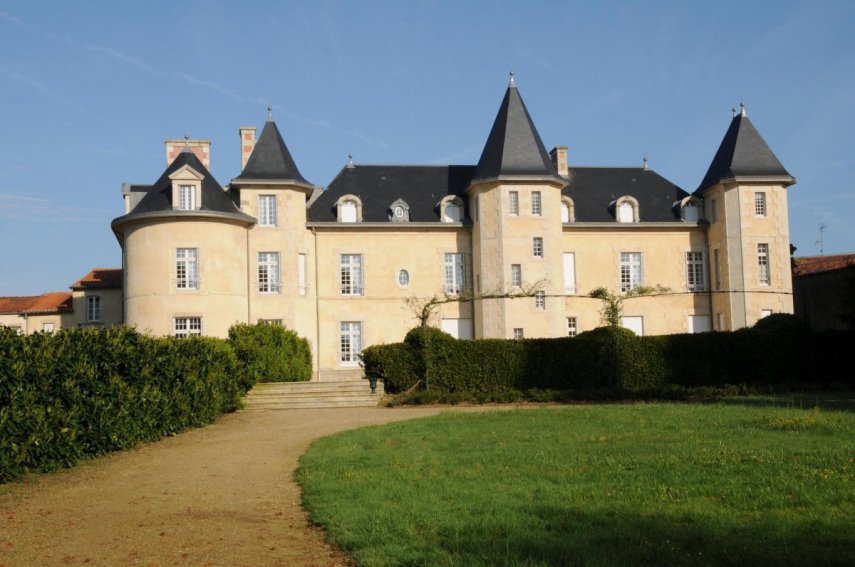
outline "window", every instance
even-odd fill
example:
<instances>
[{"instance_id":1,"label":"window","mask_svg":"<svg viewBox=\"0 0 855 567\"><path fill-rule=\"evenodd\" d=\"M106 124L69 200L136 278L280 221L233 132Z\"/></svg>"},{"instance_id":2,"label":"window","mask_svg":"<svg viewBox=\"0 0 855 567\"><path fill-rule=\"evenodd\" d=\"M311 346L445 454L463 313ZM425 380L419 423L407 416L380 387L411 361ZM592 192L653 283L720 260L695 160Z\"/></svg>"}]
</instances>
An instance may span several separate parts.
<instances>
[{"instance_id":1,"label":"window","mask_svg":"<svg viewBox=\"0 0 855 567\"><path fill-rule=\"evenodd\" d=\"M522 285L521 264L511 264L511 283L512 287L521 287Z\"/></svg>"},{"instance_id":2,"label":"window","mask_svg":"<svg viewBox=\"0 0 855 567\"><path fill-rule=\"evenodd\" d=\"M688 201L683 208L683 217L685 221L690 222L698 222L700 215L700 211L699 204L695 201Z\"/></svg>"},{"instance_id":3,"label":"window","mask_svg":"<svg viewBox=\"0 0 855 567\"><path fill-rule=\"evenodd\" d=\"M283 324L283 320L281 319L258 319L258 323L260 324L264 324L276 326L282 326Z\"/></svg>"},{"instance_id":4,"label":"window","mask_svg":"<svg viewBox=\"0 0 855 567\"><path fill-rule=\"evenodd\" d=\"M567 318L567 330L568 336L573 337L577 335L577 316L571 316Z\"/></svg>"},{"instance_id":5,"label":"window","mask_svg":"<svg viewBox=\"0 0 855 567\"><path fill-rule=\"evenodd\" d=\"M258 198L258 218L260 226L276 226L277 222L276 197L275 195L260 195Z\"/></svg>"},{"instance_id":6,"label":"window","mask_svg":"<svg viewBox=\"0 0 855 567\"><path fill-rule=\"evenodd\" d=\"M766 243L761 243L757 245L758 275L760 285L770 285L771 281L769 262L769 245Z\"/></svg>"},{"instance_id":7,"label":"window","mask_svg":"<svg viewBox=\"0 0 855 567\"><path fill-rule=\"evenodd\" d=\"M711 223L716 223L717 221L717 201L716 199L712 199L710 205L710 217Z\"/></svg>"},{"instance_id":8,"label":"window","mask_svg":"<svg viewBox=\"0 0 855 567\"><path fill-rule=\"evenodd\" d=\"M624 223L632 223L634 220L633 208L631 203L627 201L623 201L618 206L618 221Z\"/></svg>"},{"instance_id":9,"label":"window","mask_svg":"<svg viewBox=\"0 0 855 567\"><path fill-rule=\"evenodd\" d=\"M691 334L709 332L710 330L710 319L709 315L688 315L688 332Z\"/></svg>"},{"instance_id":10,"label":"window","mask_svg":"<svg viewBox=\"0 0 855 567\"><path fill-rule=\"evenodd\" d=\"M621 320L621 325L625 328L630 330L639 336L643 336L644 332L643 331L644 326L643 323L643 316L623 316Z\"/></svg>"},{"instance_id":11,"label":"window","mask_svg":"<svg viewBox=\"0 0 855 567\"><path fill-rule=\"evenodd\" d=\"M761 217L765 217L767 215L766 198L766 192L755 192L754 195L754 208L755 216Z\"/></svg>"},{"instance_id":12,"label":"window","mask_svg":"<svg viewBox=\"0 0 855 567\"><path fill-rule=\"evenodd\" d=\"M444 267L445 283L444 287L445 293L458 294L463 291L465 282L464 273L464 255L461 253L446 253L444 259Z\"/></svg>"},{"instance_id":13,"label":"window","mask_svg":"<svg viewBox=\"0 0 855 567\"><path fill-rule=\"evenodd\" d=\"M341 295L359 296L363 294L362 269L362 255L358 254L342 254L340 258L340 287Z\"/></svg>"},{"instance_id":14,"label":"window","mask_svg":"<svg viewBox=\"0 0 855 567\"><path fill-rule=\"evenodd\" d=\"M531 207L532 215L536 216L540 216L542 213L542 208L541 191L533 191L532 196Z\"/></svg>"},{"instance_id":15,"label":"window","mask_svg":"<svg viewBox=\"0 0 855 567\"><path fill-rule=\"evenodd\" d=\"M545 310L546 306L545 301L545 292L541 291L537 291L535 294L535 308L539 310Z\"/></svg>"},{"instance_id":16,"label":"window","mask_svg":"<svg viewBox=\"0 0 855 567\"><path fill-rule=\"evenodd\" d=\"M198 250L195 248L176 248L176 289L199 289L198 257Z\"/></svg>"},{"instance_id":17,"label":"window","mask_svg":"<svg viewBox=\"0 0 855 567\"><path fill-rule=\"evenodd\" d=\"M398 270L397 279L398 285L403 288L409 287L410 277L408 271L404 269Z\"/></svg>"},{"instance_id":18,"label":"window","mask_svg":"<svg viewBox=\"0 0 855 567\"><path fill-rule=\"evenodd\" d=\"M543 237L533 237L533 256L541 258L544 256L543 245Z\"/></svg>"},{"instance_id":19,"label":"window","mask_svg":"<svg viewBox=\"0 0 855 567\"><path fill-rule=\"evenodd\" d=\"M519 340L524 339L524 329L522 328L514 328L513 331L513 337L515 340Z\"/></svg>"},{"instance_id":20,"label":"window","mask_svg":"<svg viewBox=\"0 0 855 567\"><path fill-rule=\"evenodd\" d=\"M258 281L257 281L259 293L278 293L281 291L280 280L280 254L277 252L258 252Z\"/></svg>"},{"instance_id":21,"label":"window","mask_svg":"<svg viewBox=\"0 0 855 567\"><path fill-rule=\"evenodd\" d=\"M179 210L195 210L195 198L196 194L195 187L191 185L179 185Z\"/></svg>"},{"instance_id":22,"label":"window","mask_svg":"<svg viewBox=\"0 0 855 567\"><path fill-rule=\"evenodd\" d=\"M463 208L461 203L455 199L446 201L444 205L443 222L462 222L462 214Z\"/></svg>"},{"instance_id":23,"label":"window","mask_svg":"<svg viewBox=\"0 0 855 567\"><path fill-rule=\"evenodd\" d=\"M563 257L564 285L564 290L565 294L572 295L576 295L575 264L575 252L564 252Z\"/></svg>"},{"instance_id":24,"label":"window","mask_svg":"<svg viewBox=\"0 0 855 567\"><path fill-rule=\"evenodd\" d=\"M101 299L99 295L86 296L86 322L97 322L101 321Z\"/></svg>"},{"instance_id":25,"label":"window","mask_svg":"<svg viewBox=\"0 0 855 567\"><path fill-rule=\"evenodd\" d=\"M719 312L717 315L718 323L718 331L722 331L726 330L724 313Z\"/></svg>"},{"instance_id":26,"label":"window","mask_svg":"<svg viewBox=\"0 0 855 567\"><path fill-rule=\"evenodd\" d=\"M173 336L178 337L197 336L201 335L201 317L177 317L173 319Z\"/></svg>"},{"instance_id":27,"label":"window","mask_svg":"<svg viewBox=\"0 0 855 567\"><path fill-rule=\"evenodd\" d=\"M509 191L509 214L512 216L519 216L519 193L516 191Z\"/></svg>"},{"instance_id":28,"label":"window","mask_svg":"<svg viewBox=\"0 0 855 567\"><path fill-rule=\"evenodd\" d=\"M720 250L716 249L714 251L714 261L715 283L715 288L717 291L721 289L722 280L721 277Z\"/></svg>"},{"instance_id":29,"label":"window","mask_svg":"<svg viewBox=\"0 0 855 567\"><path fill-rule=\"evenodd\" d=\"M340 210L339 213L341 222L357 222L357 205L355 201L351 200L346 200L339 205Z\"/></svg>"},{"instance_id":30,"label":"window","mask_svg":"<svg viewBox=\"0 0 855 567\"><path fill-rule=\"evenodd\" d=\"M761 309L760 316L761 319L769 316L772 315L773 311L769 309Z\"/></svg>"},{"instance_id":31,"label":"window","mask_svg":"<svg viewBox=\"0 0 855 567\"><path fill-rule=\"evenodd\" d=\"M620 254L620 289L622 293L626 293L642 285L643 281L642 260L642 254L637 252L623 253Z\"/></svg>"},{"instance_id":32,"label":"window","mask_svg":"<svg viewBox=\"0 0 855 567\"><path fill-rule=\"evenodd\" d=\"M43 323L43 332L47 333L51 333L54 332L55 327L55 323Z\"/></svg>"},{"instance_id":33,"label":"window","mask_svg":"<svg viewBox=\"0 0 855 567\"><path fill-rule=\"evenodd\" d=\"M362 349L362 326L361 322L340 322L339 354L341 366L354 366L358 365L359 359L359 354Z\"/></svg>"},{"instance_id":34,"label":"window","mask_svg":"<svg viewBox=\"0 0 855 567\"><path fill-rule=\"evenodd\" d=\"M300 253L298 256L298 293L301 295L305 295L307 290L306 273L306 254Z\"/></svg>"},{"instance_id":35,"label":"window","mask_svg":"<svg viewBox=\"0 0 855 567\"><path fill-rule=\"evenodd\" d=\"M570 223L570 206L566 201L562 201L561 206L561 223Z\"/></svg>"},{"instance_id":36,"label":"window","mask_svg":"<svg viewBox=\"0 0 855 567\"><path fill-rule=\"evenodd\" d=\"M686 259L687 281L687 287L689 291L697 292L706 290L704 262L703 252L686 252Z\"/></svg>"}]
</instances>

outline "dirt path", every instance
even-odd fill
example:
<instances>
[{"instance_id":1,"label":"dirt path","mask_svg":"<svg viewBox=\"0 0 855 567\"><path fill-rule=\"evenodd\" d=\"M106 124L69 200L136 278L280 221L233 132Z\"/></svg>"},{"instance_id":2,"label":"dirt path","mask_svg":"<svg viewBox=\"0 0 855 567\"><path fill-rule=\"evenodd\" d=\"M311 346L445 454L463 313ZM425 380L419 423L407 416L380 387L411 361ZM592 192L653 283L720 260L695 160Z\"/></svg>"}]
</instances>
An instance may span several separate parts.
<instances>
[{"instance_id":1,"label":"dirt path","mask_svg":"<svg viewBox=\"0 0 855 567\"><path fill-rule=\"evenodd\" d=\"M215 424L124 452L110 455L58 473L40 476L29 482L0 487L0 567L67 565L307 566L343 565L347 559L324 543L323 532L310 526L300 504L300 492L292 477L299 458L312 440L342 430L436 414L443 410L439 408L376 409L351 409L242 412L225 416Z\"/></svg>"}]
</instances>

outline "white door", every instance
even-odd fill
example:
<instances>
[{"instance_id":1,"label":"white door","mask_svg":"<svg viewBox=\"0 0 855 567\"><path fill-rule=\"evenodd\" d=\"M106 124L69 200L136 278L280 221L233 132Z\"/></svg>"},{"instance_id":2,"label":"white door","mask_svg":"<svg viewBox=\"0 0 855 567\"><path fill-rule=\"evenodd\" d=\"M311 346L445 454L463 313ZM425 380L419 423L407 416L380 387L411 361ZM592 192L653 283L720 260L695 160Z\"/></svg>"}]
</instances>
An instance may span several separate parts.
<instances>
[{"instance_id":1,"label":"white door","mask_svg":"<svg viewBox=\"0 0 855 567\"><path fill-rule=\"evenodd\" d=\"M688 333L701 333L710 331L710 320L708 315L690 315L688 318Z\"/></svg>"},{"instance_id":2,"label":"white door","mask_svg":"<svg viewBox=\"0 0 855 567\"><path fill-rule=\"evenodd\" d=\"M441 330L459 339L472 339L472 319L442 319L441 324Z\"/></svg>"},{"instance_id":3,"label":"white door","mask_svg":"<svg viewBox=\"0 0 855 567\"><path fill-rule=\"evenodd\" d=\"M566 252L563 254L564 284L565 294L576 295L575 261L575 252Z\"/></svg>"},{"instance_id":4,"label":"white door","mask_svg":"<svg viewBox=\"0 0 855 567\"><path fill-rule=\"evenodd\" d=\"M622 326L632 331L639 336L643 336L643 316L623 316L622 319Z\"/></svg>"}]
</instances>

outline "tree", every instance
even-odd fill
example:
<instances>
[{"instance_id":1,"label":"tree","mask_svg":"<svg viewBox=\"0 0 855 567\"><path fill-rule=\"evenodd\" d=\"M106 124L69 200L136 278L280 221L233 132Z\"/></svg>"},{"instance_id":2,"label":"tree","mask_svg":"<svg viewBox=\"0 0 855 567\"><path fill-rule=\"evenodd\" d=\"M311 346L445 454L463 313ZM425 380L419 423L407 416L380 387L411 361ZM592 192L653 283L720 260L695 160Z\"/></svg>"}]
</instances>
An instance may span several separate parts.
<instances>
[{"instance_id":1,"label":"tree","mask_svg":"<svg viewBox=\"0 0 855 567\"><path fill-rule=\"evenodd\" d=\"M606 326L615 327L621 326L623 309L623 301L629 298L642 296L663 294L671 292L670 288L657 284L654 286L639 286L628 291L623 295L618 295L603 287L596 288L589 293L589 297L604 301L600 311L601 320Z\"/></svg>"}]
</instances>

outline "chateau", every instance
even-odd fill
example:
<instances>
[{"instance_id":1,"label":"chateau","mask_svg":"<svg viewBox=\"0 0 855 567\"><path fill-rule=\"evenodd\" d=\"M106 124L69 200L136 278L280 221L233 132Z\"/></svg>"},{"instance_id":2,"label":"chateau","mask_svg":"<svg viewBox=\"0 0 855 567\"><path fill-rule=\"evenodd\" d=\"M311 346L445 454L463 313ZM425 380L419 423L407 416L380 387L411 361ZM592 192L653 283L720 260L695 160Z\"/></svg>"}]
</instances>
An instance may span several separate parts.
<instances>
[{"instance_id":1,"label":"chateau","mask_svg":"<svg viewBox=\"0 0 855 567\"><path fill-rule=\"evenodd\" d=\"M729 330L752 325L770 312L793 312L786 188L795 183L752 124L744 110L735 114L705 175L691 194L646 167L591 167L569 166L566 146L547 152L512 77L477 165L366 165L347 163L324 191L303 177L271 115L256 140L256 128L240 128L242 170L225 188L209 173L209 141L167 140L167 168L152 185L123 185L125 213L111 222L122 251L121 283L105 298L104 287L79 285L73 312L78 325L124 322L156 335L224 335L234 322L280 322L312 342L316 379L342 378L359 372L358 354L365 345L399 341L417 322L411 304L459 295L477 300L440 304L431 323L460 338L524 338L572 335L601 325L601 301L587 296L596 287L624 294L641 287L659 289L657 293L627 298L623 303L623 325L642 335Z\"/></svg>"}]
</instances>

